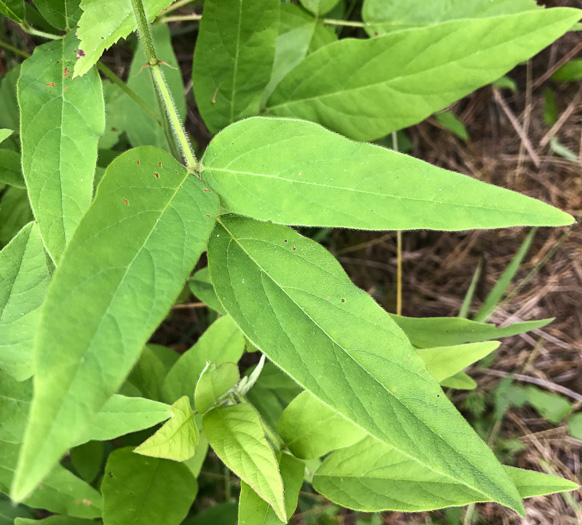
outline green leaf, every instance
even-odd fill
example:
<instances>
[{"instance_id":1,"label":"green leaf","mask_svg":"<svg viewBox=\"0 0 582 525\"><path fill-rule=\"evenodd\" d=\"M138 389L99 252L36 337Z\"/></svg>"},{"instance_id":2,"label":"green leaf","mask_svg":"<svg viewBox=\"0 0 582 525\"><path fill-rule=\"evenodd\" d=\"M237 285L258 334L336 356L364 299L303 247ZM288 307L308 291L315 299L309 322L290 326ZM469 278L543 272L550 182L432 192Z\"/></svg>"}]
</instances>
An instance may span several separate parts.
<instances>
[{"instance_id":1,"label":"green leaf","mask_svg":"<svg viewBox=\"0 0 582 525\"><path fill-rule=\"evenodd\" d=\"M568 422L568 429L570 434L578 440L582 440L582 413L577 413L570 418Z\"/></svg>"},{"instance_id":2,"label":"green leaf","mask_svg":"<svg viewBox=\"0 0 582 525\"><path fill-rule=\"evenodd\" d=\"M189 286L192 293L209 307L223 315L226 313L217 297L210 279L208 268L206 267L196 272L189 281Z\"/></svg>"},{"instance_id":3,"label":"green leaf","mask_svg":"<svg viewBox=\"0 0 582 525\"><path fill-rule=\"evenodd\" d=\"M40 319L40 310L51 278L46 256L38 228L35 223L29 223L18 234L0 253L0 368L20 382L33 375L32 351L34 338Z\"/></svg>"},{"instance_id":4,"label":"green leaf","mask_svg":"<svg viewBox=\"0 0 582 525\"><path fill-rule=\"evenodd\" d=\"M582 58L571 60L562 66L553 74L551 78L556 81L569 82L574 82L578 80L582 79Z\"/></svg>"},{"instance_id":5,"label":"green leaf","mask_svg":"<svg viewBox=\"0 0 582 525\"><path fill-rule=\"evenodd\" d=\"M2 421L0 428L0 441L17 444L21 443L27 421L30 401L32 397L32 380L22 381L17 381L1 368L0 370L0 421Z\"/></svg>"},{"instance_id":6,"label":"green leaf","mask_svg":"<svg viewBox=\"0 0 582 525\"><path fill-rule=\"evenodd\" d=\"M257 494L250 486L241 481L241 491L239 500L238 519L238 525L279 525L283 523L277 516L271 507L262 499ZM288 517L292 516L297 506L299 493L303 481L305 468L304 463L287 454L281 454L279 462L280 470L284 485L285 499L285 508Z\"/></svg>"},{"instance_id":7,"label":"green leaf","mask_svg":"<svg viewBox=\"0 0 582 525\"><path fill-rule=\"evenodd\" d=\"M505 466L506 471L510 476L518 489L522 498L526 498L568 491L580 489L578 484L568 480L534 471L521 469L509 466Z\"/></svg>"},{"instance_id":8,"label":"green leaf","mask_svg":"<svg viewBox=\"0 0 582 525\"><path fill-rule=\"evenodd\" d=\"M418 355L421 357L430 373L440 382L460 372L470 365L490 354L500 346L500 342L496 341L490 341L481 343L473 343L461 345L427 348L417 350Z\"/></svg>"},{"instance_id":9,"label":"green leaf","mask_svg":"<svg viewBox=\"0 0 582 525\"><path fill-rule=\"evenodd\" d=\"M41 520L37 520L22 518L17 518L14 523L14 525L33 525L37 524L44 525L86 525L95 524L94 520L89 520L80 518L76 518L68 516L53 515Z\"/></svg>"},{"instance_id":10,"label":"green leaf","mask_svg":"<svg viewBox=\"0 0 582 525\"><path fill-rule=\"evenodd\" d=\"M196 386L194 395L195 407L198 413L204 413L214 406L217 402L237 384L240 378L238 367L235 363L208 363L201 374Z\"/></svg>"},{"instance_id":11,"label":"green leaf","mask_svg":"<svg viewBox=\"0 0 582 525\"><path fill-rule=\"evenodd\" d=\"M450 111L445 111L435 115L435 119L445 128L450 131L458 137L466 141L470 139L469 134L463 122Z\"/></svg>"},{"instance_id":12,"label":"green leaf","mask_svg":"<svg viewBox=\"0 0 582 525\"><path fill-rule=\"evenodd\" d=\"M3 79L0 85L0 127L15 130L20 130L19 115L19 107L17 101L17 83L20 73L20 65L9 71Z\"/></svg>"},{"instance_id":13,"label":"green leaf","mask_svg":"<svg viewBox=\"0 0 582 525\"><path fill-rule=\"evenodd\" d=\"M4 149L0 149L0 183L4 183L17 188L22 189L26 188L21 169L20 155L14 151Z\"/></svg>"},{"instance_id":14,"label":"green leaf","mask_svg":"<svg viewBox=\"0 0 582 525\"><path fill-rule=\"evenodd\" d=\"M25 11L24 0L0 0L0 13L14 20L19 23L24 21Z\"/></svg>"},{"instance_id":15,"label":"green leaf","mask_svg":"<svg viewBox=\"0 0 582 525\"><path fill-rule=\"evenodd\" d=\"M103 511L104 523L111 525L149 525L154 524L179 525L186 516L195 498L198 488L196 480L185 465L177 462L141 456L132 452L130 448L121 448L111 453L108 459L102 484L103 501L104 507Z\"/></svg>"},{"instance_id":16,"label":"green leaf","mask_svg":"<svg viewBox=\"0 0 582 525\"><path fill-rule=\"evenodd\" d=\"M168 373L164 381L162 391L165 401L172 402L185 395L192 399L196 384L207 362L238 362L244 351L245 342L242 334L230 317L225 316L214 322L194 346L182 355Z\"/></svg>"},{"instance_id":17,"label":"green leaf","mask_svg":"<svg viewBox=\"0 0 582 525\"><path fill-rule=\"evenodd\" d=\"M237 505L231 501L213 506L202 512L186 520L182 525L231 525L237 522Z\"/></svg>"},{"instance_id":18,"label":"green leaf","mask_svg":"<svg viewBox=\"0 0 582 525\"><path fill-rule=\"evenodd\" d=\"M209 444L204 431L200 432L199 441L195 448L195 452L193 457L183 462L189 469L196 479L200 474L203 465L208 453L209 448Z\"/></svg>"},{"instance_id":19,"label":"green leaf","mask_svg":"<svg viewBox=\"0 0 582 525\"><path fill-rule=\"evenodd\" d=\"M106 150L114 147L118 142L121 135L125 130L127 120L126 115L126 110L129 98L119 86L110 82L104 81L103 85L106 119L105 133L100 137L98 146L99 150ZM102 151L100 151L99 161L102 161Z\"/></svg>"},{"instance_id":20,"label":"green leaf","mask_svg":"<svg viewBox=\"0 0 582 525\"><path fill-rule=\"evenodd\" d=\"M394 449L369 437L350 447L335 452L328 456L316 473L313 482L314 488L334 502L352 509L367 511L395 510L413 512L451 506L460 506L475 502L483 502L482 494L471 490L466 486L451 478L444 478L429 467L404 456ZM527 497L539 494L544 494L576 488L575 483L534 472L504 467L506 473L518 487L520 497Z\"/></svg>"},{"instance_id":21,"label":"green leaf","mask_svg":"<svg viewBox=\"0 0 582 525\"><path fill-rule=\"evenodd\" d=\"M466 390L474 390L477 386L477 384L470 376L463 372L458 372L458 373L439 382L442 387L452 388Z\"/></svg>"},{"instance_id":22,"label":"green leaf","mask_svg":"<svg viewBox=\"0 0 582 525\"><path fill-rule=\"evenodd\" d=\"M209 264L212 280L223 305L253 344L321 401L361 428L405 454L431 466L440 475L465 484L468 489L481 492L483 499L494 500L523 513L523 508L514 486L504 473L490 450L478 437L446 397L400 329L369 295L353 285L339 264L323 247L288 228L234 216L226 216L218 222L209 242Z\"/></svg>"},{"instance_id":23,"label":"green leaf","mask_svg":"<svg viewBox=\"0 0 582 525\"><path fill-rule=\"evenodd\" d=\"M451 346L466 343L472 343L513 336L543 327L554 320L548 319L515 323L499 329L493 324L480 323L456 317L432 318L416 318L400 316L393 314L388 314L405 333L414 346L421 348L430 348L436 346Z\"/></svg>"},{"instance_id":24,"label":"green leaf","mask_svg":"<svg viewBox=\"0 0 582 525\"><path fill-rule=\"evenodd\" d=\"M119 156L109 167L99 187L94 201L78 228L52 280L43 308L43 314L35 341L36 355L35 396L12 496L18 501L46 474L89 424L94 416L121 385L151 334L166 315L205 246L218 210L217 198L171 156L151 146L131 150Z\"/></svg>"},{"instance_id":25,"label":"green leaf","mask_svg":"<svg viewBox=\"0 0 582 525\"><path fill-rule=\"evenodd\" d=\"M215 133L229 124L242 118L258 114L262 91L269 83L275 52L275 47L278 30L279 11L281 2L277 0L263 0L259 2L249 2L242 0L207 0L204 4L203 18L200 23L194 55L193 74L194 92L198 108L209 130Z\"/></svg>"},{"instance_id":26,"label":"green leaf","mask_svg":"<svg viewBox=\"0 0 582 525\"><path fill-rule=\"evenodd\" d=\"M129 96L125 96L122 110L125 115L125 126L130 143L134 146L153 145L170 152L167 139L163 129L158 123ZM170 31L166 24L157 24L152 27L152 31L158 59L169 65L164 68L164 75L173 99L178 114L183 121L186 114L186 102L181 71L172 46ZM127 85L158 113L158 106L156 93L152 77L149 70L143 66L148 62L141 42L133 57Z\"/></svg>"},{"instance_id":27,"label":"green leaf","mask_svg":"<svg viewBox=\"0 0 582 525\"><path fill-rule=\"evenodd\" d=\"M8 129L0 129L0 143L2 142L11 135L12 135L13 131L14 130Z\"/></svg>"},{"instance_id":28,"label":"green leaf","mask_svg":"<svg viewBox=\"0 0 582 525\"><path fill-rule=\"evenodd\" d=\"M4 244L8 244L13 237L27 224L34 219L32 211L30 208L27 191L16 187L8 187L2 194L0 202L0 243Z\"/></svg>"},{"instance_id":29,"label":"green leaf","mask_svg":"<svg viewBox=\"0 0 582 525\"><path fill-rule=\"evenodd\" d=\"M500 89L509 89L515 93L519 92L518 91L517 83L511 78L507 76L503 76L498 79L491 84Z\"/></svg>"},{"instance_id":30,"label":"green leaf","mask_svg":"<svg viewBox=\"0 0 582 525\"><path fill-rule=\"evenodd\" d=\"M17 523L19 518L31 518L34 516L29 509L23 505L16 505L6 496L0 493L0 524L5 525L12 525Z\"/></svg>"},{"instance_id":31,"label":"green leaf","mask_svg":"<svg viewBox=\"0 0 582 525\"><path fill-rule=\"evenodd\" d=\"M103 96L100 79L95 69L83 79L71 79L76 57L75 50L79 43L72 32L67 37L36 47L32 56L23 62L18 87L18 100L21 112L22 169L28 189L29 198L47 250L55 262L59 259L82 217L89 207L93 196L93 180L97 157L97 144L105 123Z\"/></svg>"},{"instance_id":32,"label":"green leaf","mask_svg":"<svg viewBox=\"0 0 582 525\"><path fill-rule=\"evenodd\" d=\"M324 26L322 22L300 7L290 3L281 4L279 31L276 42L275 56L270 80L262 95L261 107L265 106L268 98L283 78L310 53L324 46L337 40L337 34L329 27Z\"/></svg>"},{"instance_id":33,"label":"green leaf","mask_svg":"<svg viewBox=\"0 0 582 525\"><path fill-rule=\"evenodd\" d=\"M316 16L322 16L326 14L334 8L338 4L339 0L300 0L303 7L310 11Z\"/></svg>"},{"instance_id":34,"label":"green leaf","mask_svg":"<svg viewBox=\"0 0 582 525\"><path fill-rule=\"evenodd\" d=\"M573 405L564 398L556 394L544 391L534 386L529 385L524 388L528 403L532 405L540 414L545 419L553 423L557 424L572 411Z\"/></svg>"},{"instance_id":35,"label":"green leaf","mask_svg":"<svg viewBox=\"0 0 582 525\"><path fill-rule=\"evenodd\" d=\"M100 58L103 52L114 44L120 39L126 37L135 30L137 26L132 6L131 0L81 0L81 8L83 12L78 24L77 35L80 40L79 47L79 58L74 70L74 77L81 76L87 73ZM159 12L170 4L173 0L144 0L148 20L152 21ZM102 15L107 12L107 16Z\"/></svg>"},{"instance_id":36,"label":"green leaf","mask_svg":"<svg viewBox=\"0 0 582 525\"><path fill-rule=\"evenodd\" d=\"M162 361L156 354L149 345L146 345L142 351L140 358L132 370L127 380L139 390L142 396L151 399L160 401L163 398L161 393L163 381L167 372L167 368Z\"/></svg>"},{"instance_id":37,"label":"green leaf","mask_svg":"<svg viewBox=\"0 0 582 525\"><path fill-rule=\"evenodd\" d=\"M35 5L43 17L54 27L60 30L69 31L75 28L82 13L79 0L35 0Z\"/></svg>"},{"instance_id":38,"label":"green leaf","mask_svg":"<svg viewBox=\"0 0 582 525\"><path fill-rule=\"evenodd\" d=\"M101 470L105 448L103 442L95 441L91 441L70 450L70 457L73 468L80 477L89 483L93 482Z\"/></svg>"},{"instance_id":39,"label":"green leaf","mask_svg":"<svg viewBox=\"0 0 582 525\"><path fill-rule=\"evenodd\" d=\"M142 455L179 461L185 461L193 456L195 452L195 448L199 441L199 432L195 422L188 396L184 396L174 403L171 408L172 417L159 430L143 443L134 450L134 452Z\"/></svg>"},{"instance_id":40,"label":"green leaf","mask_svg":"<svg viewBox=\"0 0 582 525\"><path fill-rule=\"evenodd\" d=\"M216 408L206 413L203 417L203 427L211 447L220 459L243 481L253 488L261 498L271 505L277 516L282 521L287 522L284 499L283 484L278 464L272 449L265 437L260 417L254 408L248 404L243 404Z\"/></svg>"},{"instance_id":41,"label":"green leaf","mask_svg":"<svg viewBox=\"0 0 582 525\"><path fill-rule=\"evenodd\" d=\"M383 35L404 29L433 25L448 21L477 18L485 18L503 15L508 15L539 8L534 0L472 0L468 2L464 0L448 0L447 2L430 0L414 0L412 6L410 0L392 0L388 2L381 0L365 0L362 11L362 16L367 25L366 30L370 36Z\"/></svg>"},{"instance_id":42,"label":"green leaf","mask_svg":"<svg viewBox=\"0 0 582 525\"><path fill-rule=\"evenodd\" d=\"M366 432L341 416L338 412L323 404L309 392L304 392L293 400L283 412L277 427L278 433L295 456L302 459L310 459L320 457L334 450L352 445L365 437Z\"/></svg>"},{"instance_id":43,"label":"green leaf","mask_svg":"<svg viewBox=\"0 0 582 525\"><path fill-rule=\"evenodd\" d=\"M536 54L570 29L580 18L580 11L567 8L556 8L481 19L465 19L393 33L373 39L344 39L324 47L309 56L280 83L268 101L267 110L276 116L301 118L314 121L354 139L363 141L377 139L393 131L415 124L480 87L494 81L518 64Z\"/></svg>"},{"instance_id":44,"label":"green leaf","mask_svg":"<svg viewBox=\"0 0 582 525\"><path fill-rule=\"evenodd\" d=\"M204 155L202 177L220 196L222 206L232 212L275 223L320 227L333 226L377 230L431 229L444 230L461 230L475 228L493 228L529 224L566 225L575 220L567 214L539 201L429 164L400 153L370 144L354 142L311 122L286 119L256 117L231 125L212 140Z\"/></svg>"}]
</instances>

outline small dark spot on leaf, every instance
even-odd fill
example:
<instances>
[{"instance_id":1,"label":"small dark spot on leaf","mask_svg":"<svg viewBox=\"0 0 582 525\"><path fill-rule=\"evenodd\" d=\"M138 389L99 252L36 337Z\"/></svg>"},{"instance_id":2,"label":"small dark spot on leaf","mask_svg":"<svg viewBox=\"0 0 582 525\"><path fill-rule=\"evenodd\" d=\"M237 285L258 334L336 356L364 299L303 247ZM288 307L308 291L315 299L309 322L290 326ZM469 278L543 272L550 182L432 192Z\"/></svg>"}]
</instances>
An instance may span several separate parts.
<instances>
[{"instance_id":1,"label":"small dark spot on leaf","mask_svg":"<svg viewBox=\"0 0 582 525\"><path fill-rule=\"evenodd\" d=\"M111 127L111 131L115 131L113 132L117 131L117 128L116 127Z\"/></svg>"},{"instance_id":2,"label":"small dark spot on leaf","mask_svg":"<svg viewBox=\"0 0 582 525\"><path fill-rule=\"evenodd\" d=\"M53 82L49 83L47 83L46 86L49 87L55 87L55 83Z\"/></svg>"},{"instance_id":3,"label":"small dark spot on leaf","mask_svg":"<svg viewBox=\"0 0 582 525\"><path fill-rule=\"evenodd\" d=\"M70 72L69 68L65 67L64 69L64 73L65 79L68 79Z\"/></svg>"},{"instance_id":4,"label":"small dark spot on leaf","mask_svg":"<svg viewBox=\"0 0 582 525\"><path fill-rule=\"evenodd\" d=\"M85 52L83 50L79 49L76 56L77 56L77 60L78 59L85 56Z\"/></svg>"},{"instance_id":5,"label":"small dark spot on leaf","mask_svg":"<svg viewBox=\"0 0 582 525\"><path fill-rule=\"evenodd\" d=\"M212 191L206 188L204 188L203 191L206 192L210 192Z\"/></svg>"},{"instance_id":6,"label":"small dark spot on leaf","mask_svg":"<svg viewBox=\"0 0 582 525\"><path fill-rule=\"evenodd\" d=\"M177 175L178 171L179 170L174 170Z\"/></svg>"},{"instance_id":7,"label":"small dark spot on leaf","mask_svg":"<svg viewBox=\"0 0 582 525\"><path fill-rule=\"evenodd\" d=\"M129 206L129 201L125 198L123 198L123 200L126 206Z\"/></svg>"},{"instance_id":8,"label":"small dark spot on leaf","mask_svg":"<svg viewBox=\"0 0 582 525\"><path fill-rule=\"evenodd\" d=\"M440 396L440 394L437 394L437 398L441 397Z\"/></svg>"},{"instance_id":9,"label":"small dark spot on leaf","mask_svg":"<svg viewBox=\"0 0 582 525\"><path fill-rule=\"evenodd\" d=\"M206 214L206 217L211 217L211 215L210 214Z\"/></svg>"},{"instance_id":10,"label":"small dark spot on leaf","mask_svg":"<svg viewBox=\"0 0 582 525\"><path fill-rule=\"evenodd\" d=\"M137 165L140 165L140 159L137 159Z\"/></svg>"},{"instance_id":11,"label":"small dark spot on leaf","mask_svg":"<svg viewBox=\"0 0 582 525\"><path fill-rule=\"evenodd\" d=\"M66 87L64 87L63 91L66 92L68 88Z\"/></svg>"},{"instance_id":12,"label":"small dark spot on leaf","mask_svg":"<svg viewBox=\"0 0 582 525\"><path fill-rule=\"evenodd\" d=\"M284 239L284 242L286 243L289 241L286 239Z\"/></svg>"},{"instance_id":13,"label":"small dark spot on leaf","mask_svg":"<svg viewBox=\"0 0 582 525\"><path fill-rule=\"evenodd\" d=\"M331 298L328 296L326 296L326 300L329 300Z\"/></svg>"},{"instance_id":14,"label":"small dark spot on leaf","mask_svg":"<svg viewBox=\"0 0 582 525\"><path fill-rule=\"evenodd\" d=\"M59 61L55 62L58 64L61 62Z\"/></svg>"},{"instance_id":15,"label":"small dark spot on leaf","mask_svg":"<svg viewBox=\"0 0 582 525\"><path fill-rule=\"evenodd\" d=\"M378 36L379 35L378 31L374 31L374 36Z\"/></svg>"},{"instance_id":16,"label":"small dark spot on leaf","mask_svg":"<svg viewBox=\"0 0 582 525\"><path fill-rule=\"evenodd\" d=\"M158 172L155 172L154 174L157 179L159 179L160 176Z\"/></svg>"},{"instance_id":17,"label":"small dark spot on leaf","mask_svg":"<svg viewBox=\"0 0 582 525\"><path fill-rule=\"evenodd\" d=\"M294 252L296 249L296 247L293 246L292 249Z\"/></svg>"},{"instance_id":18,"label":"small dark spot on leaf","mask_svg":"<svg viewBox=\"0 0 582 525\"><path fill-rule=\"evenodd\" d=\"M162 168L162 162L161 160L158 164L158 167L161 168Z\"/></svg>"},{"instance_id":19,"label":"small dark spot on leaf","mask_svg":"<svg viewBox=\"0 0 582 525\"><path fill-rule=\"evenodd\" d=\"M345 303L346 301L345 297L344 299L343 297L341 300L342 303Z\"/></svg>"}]
</instances>

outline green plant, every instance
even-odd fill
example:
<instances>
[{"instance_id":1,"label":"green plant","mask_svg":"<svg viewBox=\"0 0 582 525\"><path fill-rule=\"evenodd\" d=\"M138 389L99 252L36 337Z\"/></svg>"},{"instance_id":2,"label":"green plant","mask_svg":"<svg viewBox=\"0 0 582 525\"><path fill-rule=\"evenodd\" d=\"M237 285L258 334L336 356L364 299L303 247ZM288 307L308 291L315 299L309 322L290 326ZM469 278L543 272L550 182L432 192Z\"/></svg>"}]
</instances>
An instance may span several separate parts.
<instances>
[{"instance_id":1,"label":"green plant","mask_svg":"<svg viewBox=\"0 0 582 525\"><path fill-rule=\"evenodd\" d=\"M491 340L542 326L549 321L533 321L504 328L460 318L415 319L387 313L351 282L331 254L289 226L341 227L374 230L436 229L440 230L569 225L572 217L544 203L367 143L424 119L472 91L495 80L557 39L581 19L578 9L540 9L533 0L462 2L419 2L413 11L407 2L364 1L362 23L324 18L338 0L301 0L304 7L279 1L205 0L194 56L193 83L197 106L213 138L200 160L183 126L186 105L166 22L173 17L162 14L151 28L150 23L170 1L36 0L36 9L21 0L0 0L0 11L33 35L50 39L3 79L0 94L3 186L0 214L12 218L0 228L0 258L1 490L26 506L61 514L46 523L81 523L100 518L107 524L198 522L188 513L197 491L197 478L209 446L241 480L239 523L284 523L292 516L305 477L317 491L339 505L370 512L388 510L417 511L493 500L523 514L522 497L576 489L570 481L501 465L447 398L439 385L471 389L475 382L462 370L499 346ZM209 264L188 282L195 294L222 315L182 356L164 347L146 344L180 294L199 257L207 249ZM141 37L127 84L98 61L105 50L137 29ZM245 351L264 353L256 368L241 379L237 363ZM333 26L361 27L371 38L339 38ZM105 448L101 443L160 425L155 433L122 439ZM18 506L16 523L29 523L28 509ZM73 473L59 462L69 450ZM124 129L133 149L117 144ZM9 43L0 44L10 52L23 54Z\"/></svg>"}]
</instances>

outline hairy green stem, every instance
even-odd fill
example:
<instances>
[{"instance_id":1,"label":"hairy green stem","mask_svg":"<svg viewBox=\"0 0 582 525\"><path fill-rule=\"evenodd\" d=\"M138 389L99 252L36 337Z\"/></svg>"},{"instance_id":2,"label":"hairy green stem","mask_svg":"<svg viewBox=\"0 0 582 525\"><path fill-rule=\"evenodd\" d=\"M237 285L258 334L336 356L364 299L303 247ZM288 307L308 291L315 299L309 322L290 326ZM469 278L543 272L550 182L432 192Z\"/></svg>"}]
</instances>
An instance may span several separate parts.
<instances>
[{"instance_id":1,"label":"hairy green stem","mask_svg":"<svg viewBox=\"0 0 582 525\"><path fill-rule=\"evenodd\" d=\"M367 23L347 20L329 19L323 19L323 23L326 25L331 25L351 27L358 27L360 28L367 27L371 24Z\"/></svg>"},{"instance_id":2,"label":"hairy green stem","mask_svg":"<svg viewBox=\"0 0 582 525\"><path fill-rule=\"evenodd\" d=\"M199 169L199 165L177 112L170 92L161 69L160 62L157 58L151 30L145 11L143 0L131 0L139 34L145 51L152 77L156 86L165 108L165 114L171 125L181 147L183 155L186 160L187 166L190 170L195 171Z\"/></svg>"},{"instance_id":3,"label":"hairy green stem","mask_svg":"<svg viewBox=\"0 0 582 525\"><path fill-rule=\"evenodd\" d=\"M192 2L194 0L178 0L178 1L171 5L167 8L162 11L162 15L164 16L171 12L172 12Z\"/></svg>"},{"instance_id":4,"label":"hairy green stem","mask_svg":"<svg viewBox=\"0 0 582 525\"><path fill-rule=\"evenodd\" d=\"M34 36L38 36L44 38L52 40L57 40L63 38L63 36L53 34L44 32L36 29L31 26L28 23L24 22L19 25L25 32Z\"/></svg>"},{"instance_id":5,"label":"hairy green stem","mask_svg":"<svg viewBox=\"0 0 582 525\"><path fill-rule=\"evenodd\" d=\"M16 54L25 58L29 58L30 54L15 47L9 44L2 41L0 41L0 48L3 48Z\"/></svg>"},{"instance_id":6,"label":"hairy green stem","mask_svg":"<svg viewBox=\"0 0 582 525\"><path fill-rule=\"evenodd\" d=\"M192 15L187 15L165 16L157 19L156 22L159 23L177 22L182 21L197 21L202 19L202 15L198 14L190 14Z\"/></svg>"}]
</instances>

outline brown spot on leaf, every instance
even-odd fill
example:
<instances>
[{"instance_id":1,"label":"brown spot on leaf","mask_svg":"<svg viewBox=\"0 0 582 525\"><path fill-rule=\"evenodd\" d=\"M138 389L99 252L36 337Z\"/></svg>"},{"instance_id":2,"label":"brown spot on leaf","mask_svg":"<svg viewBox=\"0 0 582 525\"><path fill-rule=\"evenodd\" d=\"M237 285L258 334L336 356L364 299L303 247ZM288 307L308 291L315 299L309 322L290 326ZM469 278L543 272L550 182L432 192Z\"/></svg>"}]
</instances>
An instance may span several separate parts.
<instances>
[{"instance_id":1,"label":"brown spot on leaf","mask_svg":"<svg viewBox=\"0 0 582 525\"><path fill-rule=\"evenodd\" d=\"M140 159L137 159L137 165L140 165Z\"/></svg>"},{"instance_id":2,"label":"brown spot on leaf","mask_svg":"<svg viewBox=\"0 0 582 525\"><path fill-rule=\"evenodd\" d=\"M123 200L126 206L129 206L129 201L125 198L123 198Z\"/></svg>"},{"instance_id":3,"label":"brown spot on leaf","mask_svg":"<svg viewBox=\"0 0 582 525\"><path fill-rule=\"evenodd\" d=\"M284 242L286 243L289 241L286 239L284 239Z\"/></svg>"},{"instance_id":4,"label":"brown spot on leaf","mask_svg":"<svg viewBox=\"0 0 582 525\"><path fill-rule=\"evenodd\" d=\"M296 249L296 247L293 246L292 249L294 252Z\"/></svg>"},{"instance_id":5,"label":"brown spot on leaf","mask_svg":"<svg viewBox=\"0 0 582 525\"><path fill-rule=\"evenodd\" d=\"M345 297L344 299L343 297L341 300L342 303L345 303L346 301Z\"/></svg>"},{"instance_id":6,"label":"brown spot on leaf","mask_svg":"<svg viewBox=\"0 0 582 525\"><path fill-rule=\"evenodd\" d=\"M206 192L210 192L212 191L206 188L204 188L203 191Z\"/></svg>"},{"instance_id":7,"label":"brown spot on leaf","mask_svg":"<svg viewBox=\"0 0 582 525\"><path fill-rule=\"evenodd\" d=\"M69 68L65 67L64 70L64 75L65 79L68 79L70 72Z\"/></svg>"},{"instance_id":8,"label":"brown spot on leaf","mask_svg":"<svg viewBox=\"0 0 582 525\"><path fill-rule=\"evenodd\" d=\"M66 87L64 87L63 91L66 92L68 88Z\"/></svg>"},{"instance_id":9,"label":"brown spot on leaf","mask_svg":"<svg viewBox=\"0 0 582 525\"><path fill-rule=\"evenodd\" d=\"M87 499L83 499L82 501L84 505L89 506L93 503L91 501Z\"/></svg>"},{"instance_id":10,"label":"brown spot on leaf","mask_svg":"<svg viewBox=\"0 0 582 525\"><path fill-rule=\"evenodd\" d=\"M206 217L211 217L211 215L210 214L206 214Z\"/></svg>"},{"instance_id":11,"label":"brown spot on leaf","mask_svg":"<svg viewBox=\"0 0 582 525\"><path fill-rule=\"evenodd\" d=\"M158 167L161 168L162 168L162 162L161 160L158 164Z\"/></svg>"},{"instance_id":12,"label":"brown spot on leaf","mask_svg":"<svg viewBox=\"0 0 582 525\"><path fill-rule=\"evenodd\" d=\"M85 56L85 52L83 50L79 49L76 56L78 60L80 58L81 58Z\"/></svg>"},{"instance_id":13,"label":"brown spot on leaf","mask_svg":"<svg viewBox=\"0 0 582 525\"><path fill-rule=\"evenodd\" d=\"M174 170L177 175L178 171L179 170Z\"/></svg>"},{"instance_id":14,"label":"brown spot on leaf","mask_svg":"<svg viewBox=\"0 0 582 525\"><path fill-rule=\"evenodd\" d=\"M154 173L154 174L157 179L161 178L160 177L159 173L157 172Z\"/></svg>"},{"instance_id":15,"label":"brown spot on leaf","mask_svg":"<svg viewBox=\"0 0 582 525\"><path fill-rule=\"evenodd\" d=\"M55 83L53 82L49 83L47 83L46 86L49 87L55 87Z\"/></svg>"},{"instance_id":16,"label":"brown spot on leaf","mask_svg":"<svg viewBox=\"0 0 582 525\"><path fill-rule=\"evenodd\" d=\"M117 131L117 128L116 127L111 127L111 131L115 131L113 132Z\"/></svg>"}]
</instances>

